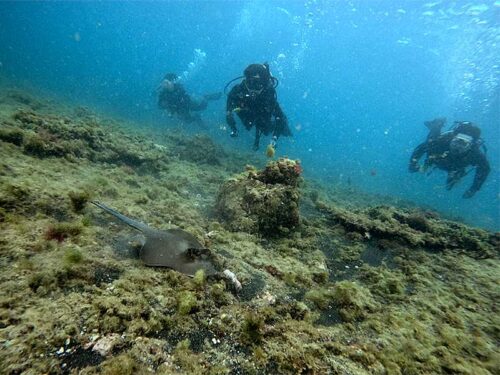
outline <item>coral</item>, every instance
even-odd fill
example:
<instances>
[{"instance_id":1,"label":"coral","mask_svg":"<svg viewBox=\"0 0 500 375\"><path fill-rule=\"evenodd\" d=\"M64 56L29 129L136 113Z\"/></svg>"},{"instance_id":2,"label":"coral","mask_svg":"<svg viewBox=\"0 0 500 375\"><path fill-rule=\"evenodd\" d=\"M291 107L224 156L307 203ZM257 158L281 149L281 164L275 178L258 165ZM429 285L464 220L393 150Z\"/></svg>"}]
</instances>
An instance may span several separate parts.
<instances>
[{"instance_id":1,"label":"coral","mask_svg":"<svg viewBox=\"0 0 500 375\"><path fill-rule=\"evenodd\" d=\"M299 161L291 160L287 158L280 158L278 161L269 163L263 170L255 174L254 178L268 184L274 185L278 184L296 187L299 182L299 178L302 172L302 168Z\"/></svg>"},{"instance_id":2,"label":"coral","mask_svg":"<svg viewBox=\"0 0 500 375\"><path fill-rule=\"evenodd\" d=\"M275 162L270 162L260 173L250 168L247 173L228 180L220 189L217 198L215 210L218 216L231 230L258 233L268 237L273 237L287 235L299 226L300 221L299 214L299 202L300 194L298 188L299 175L296 171L297 162L287 159L280 159Z\"/></svg>"}]
</instances>

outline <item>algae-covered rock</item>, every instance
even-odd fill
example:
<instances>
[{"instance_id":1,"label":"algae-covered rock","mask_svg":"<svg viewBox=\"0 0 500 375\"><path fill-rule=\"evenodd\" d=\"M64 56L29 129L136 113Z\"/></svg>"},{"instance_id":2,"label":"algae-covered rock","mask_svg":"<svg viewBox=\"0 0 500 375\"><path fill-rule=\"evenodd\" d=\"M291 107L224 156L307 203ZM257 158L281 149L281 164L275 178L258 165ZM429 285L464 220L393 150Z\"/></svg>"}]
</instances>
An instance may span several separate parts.
<instances>
[{"instance_id":1,"label":"algae-covered rock","mask_svg":"<svg viewBox=\"0 0 500 375\"><path fill-rule=\"evenodd\" d=\"M211 138L205 135L197 135L191 138L179 138L177 142L178 144L175 150L181 159L192 162L197 163L215 165L221 165L221 159L227 156L221 146L214 143Z\"/></svg>"},{"instance_id":2,"label":"algae-covered rock","mask_svg":"<svg viewBox=\"0 0 500 375\"><path fill-rule=\"evenodd\" d=\"M372 296L371 291L355 282L347 281L341 281L334 286L333 291L333 301L339 308L339 313L344 320L349 322L365 318L369 313L377 308L377 305Z\"/></svg>"},{"instance_id":3,"label":"algae-covered rock","mask_svg":"<svg viewBox=\"0 0 500 375\"><path fill-rule=\"evenodd\" d=\"M301 173L301 167L299 163L290 159L282 158L275 162L270 162L261 172L249 167L247 172L226 181L221 188L217 197L215 212L231 231L243 231L251 233L258 233L267 237L287 235L299 225L299 203L300 193L298 189L299 178Z\"/></svg>"},{"instance_id":4,"label":"algae-covered rock","mask_svg":"<svg viewBox=\"0 0 500 375\"><path fill-rule=\"evenodd\" d=\"M24 132L18 129L9 128L5 127L5 128L1 127L3 128L0 128L0 141L1 141L14 144L14 145L18 146L22 145L24 136Z\"/></svg>"},{"instance_id":5,"label":"algae-covered rock","mask_svg":"<svg viewBox=\"0 0 500 375\"><path fill-rule=\"evenodd\" d=\"M95 118L89 117L70 118L63 116L44 114L29 110L19 110L12 115L15 125L27 131L23 133L15 134L10 131L0 131L0 136L12 143L22 144L25 153L42 159L50 157L63 158L72 161L82 158L95 162L101 162L127 166L134 168L140 168L143 172L154 173L162 169L168 161L165 152L157 147L152 142L148 142L142 137L129 135L119 129L106 132L101 128Z\"/></svg>"},{"instance_id":6,"label":"algae-covered rock","mask_svg":"<svg viewBox=\"0 0 500 375\"><path fill-rule=\"evenodd\" d=\"M428 250L452 250L465 253L476 258L490 258L498 256L499 252L497 233L490 233L484 230L473 228L454 222L441 219L432 213L416 211L410 211L389 206L378 206L363 210L348 210L334 206L321 206L317 208L327 214L333 224L340 224L348 232L361 234L364 239L369 240L373 237L379 240L386 240L414 247L424 248Z\"/></svg>"},{"instance_id":7,"label":"algae-covered rock","mask_svg":"<svg viewBox=\"0 0 500 375\"><path fill-rule=\"evenodd\" d=\"M5 103L12 104L18 106L20 105L25 106L33 110L38 110L43 108L47 106L47 103L34 96L31 94L21 90L15 89L8 89L5 93L0 99L0 103Z\"/></svg>"}]
</instances>

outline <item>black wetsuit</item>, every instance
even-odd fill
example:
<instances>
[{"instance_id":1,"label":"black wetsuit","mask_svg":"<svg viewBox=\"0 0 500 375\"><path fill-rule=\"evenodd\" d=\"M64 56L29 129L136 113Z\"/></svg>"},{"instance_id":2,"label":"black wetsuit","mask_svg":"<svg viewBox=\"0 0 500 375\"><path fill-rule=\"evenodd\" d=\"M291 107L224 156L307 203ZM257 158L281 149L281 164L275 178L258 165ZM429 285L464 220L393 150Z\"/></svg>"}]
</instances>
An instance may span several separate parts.
<instances>
[{"instance_id":1,"label":"black wetsuit","mask_svg":"<svg viewBox=\"0 0 500 375\"><path fill-rule=\"evenodd\" d=\"M418 171L418 162L423 155L427 153L427 158L423 167L430 167L434 166L440 169L448 172L447 184L447 188L451 189L461 178L467 174L466 168L471 166L476 168L475 175L472 185L466 193L465 197L469 197L479 190L486 179L490 171L489 163L485 155L481 150L478 142L475 142L470 149L462 154L453 154L450 150L450 143L457 133L452 131L441 134L432 134L432 130L427 140L415 148L410 160L410 171L414 172Z\"/></svg>"},{"instance_id":2,"label":"black wetsuit","mask_svg":"<svg viewBox=\"0 0 500 375\"><path fill-rule=\"evenodd\" d=\"M169 91L165 88L160 89L158 103L159 108L167 110L171 115L176 115L183 120L187 122L200 121L201 120L198 114L193 115L190 111L200 111L206 109L209 102L204 98L200 100L194 100L189 96L182 85L175 82L173 91Z\"/></svg>"},{"instance_id":3,"label":"black wetsuit","mask_svg":"<svg viewBox=\"0 0 500 375\"><path fill-rule=\"evenodd\" d=\"M278 102L275 89L270 85L263 90L258 96L252 96L246 87L244 81L234 86L228 94L226 112L227 116L226 119L233 132L236 133L236 123L231 113L235 110L238 116L247 130L255 126L256 132L254 148L258 148L261 134L267 135L271 134L278 139L281 136L292 136L291 132L289 128L287 119Z\"/></svg>"}]
</instances>

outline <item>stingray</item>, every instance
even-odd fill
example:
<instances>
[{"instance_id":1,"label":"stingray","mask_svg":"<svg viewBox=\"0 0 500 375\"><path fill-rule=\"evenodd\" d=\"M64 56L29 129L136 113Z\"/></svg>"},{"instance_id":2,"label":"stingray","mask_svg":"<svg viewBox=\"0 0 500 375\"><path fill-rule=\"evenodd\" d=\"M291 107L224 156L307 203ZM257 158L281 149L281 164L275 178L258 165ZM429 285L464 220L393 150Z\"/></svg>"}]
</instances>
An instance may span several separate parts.
<instances>
[{"instance_id":1,"label":"stingray","mask_svg":"<svg viewBox=\"0 0 500 375\"><path fill-rule=\"evenodd\" d=\"M217 271L213 261L213 257L209 249L204 248L202 244L190 233L180 229L170 229L163 231L152 228L145 224L130 218L99 202L93 201L92 203L140 232L146 237L143 245L139 252L140 257L146 266L167 267L193 277L197 271L203 269L206 275L215 275Z\"/></svg>"}]
</instances>

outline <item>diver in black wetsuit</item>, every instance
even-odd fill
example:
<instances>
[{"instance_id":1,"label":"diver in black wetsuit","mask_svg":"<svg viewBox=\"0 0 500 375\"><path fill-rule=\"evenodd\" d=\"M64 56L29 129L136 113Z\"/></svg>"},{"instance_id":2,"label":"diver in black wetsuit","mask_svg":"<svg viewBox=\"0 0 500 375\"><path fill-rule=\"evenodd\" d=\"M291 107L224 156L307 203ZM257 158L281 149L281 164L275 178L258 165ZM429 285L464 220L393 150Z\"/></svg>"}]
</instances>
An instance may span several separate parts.
<instances>
[{"instance_id":1,"label":"diver in black wetsuit","mask_svg":"<svg viewBox=\"0 0 500 375\"><path fill-rule=\"evenodd\" d=\"M167 110L170 115L176 115L182 120L187 123L197 122L198 123L202 123L199 113L191 113L194 112L201 111L207 108L208 101L221 99L221 92L217 93L205 95L200 98L195 98L188 95L182 84L178 82L179 77L173 73L167 73L158 88L158 104L159 108Z\"/></svg>"},{"instance_id":2,"label":"diver in black wetsuit","mask_svg":"<svg viewBox=\"0 0 500 375\"><path fill-rule=\"evenodd\" d=\"M410 158L409 169L410 172L426 171L430 167L435 167L448 172L446 187L448 191L465 176L470 170L466 171L467 167L471 166L476 169L474 180L471 187L463 194L463 198L470 198L479 190L486 179L490 171L490 167L485 154L481 149L483 142L480 137L481 130L475 125L470 122L465 121L461 122L456 122L456 126L452 130L441 134L441 130L447 119L440 118L430 121L424 123L430 130L426 141L415 148ZM418 162L424 154L428 154L423 166L419 166Z\"/></svg>"},{"instance_id":3,"label":"diver in black wetsuit","mask_svg":"<svg viewBox=\"0 0 500 375\"><path fill-rule=\"evenodd\" d=\"M238 116L248 131L255 125L255 138L253 149L256 150L259 148L260 138L262 134L267 135L272 134L274 146L279 136L292 136L291 132L288 126L288 121L277 100L277 95L275 89L278 83L277 79L271 76L268 64L251 64L244 71L244 76L235 79L229 83L226 87L235 80L240 78L244 78L240 83L235 85L230 91L227 98L226 117L226 121L231 129L231 137L236 137L238 133L236 126L236 122L233 116L233 111Z\"/></svg>"}]
</instances>

